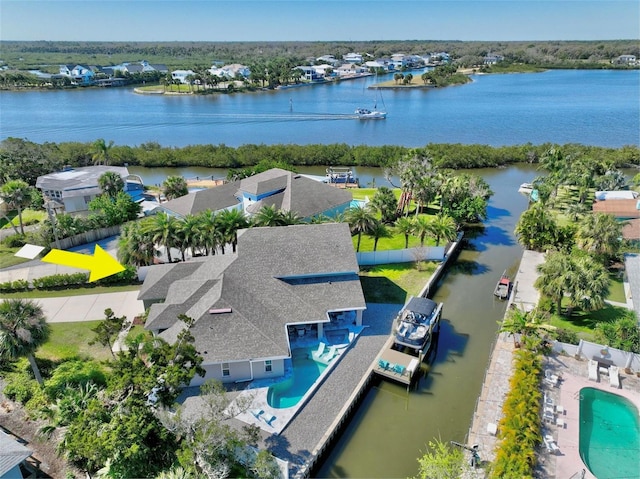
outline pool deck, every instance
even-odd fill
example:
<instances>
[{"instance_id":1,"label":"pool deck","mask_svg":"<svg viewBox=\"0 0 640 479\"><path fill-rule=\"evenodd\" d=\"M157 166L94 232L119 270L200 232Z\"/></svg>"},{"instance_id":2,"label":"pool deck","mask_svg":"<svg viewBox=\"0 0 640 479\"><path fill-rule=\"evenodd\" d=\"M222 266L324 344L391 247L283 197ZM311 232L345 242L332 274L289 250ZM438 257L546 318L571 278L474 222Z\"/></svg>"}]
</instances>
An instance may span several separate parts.
<instances>
[{"instance_id":1,"label":"pool deck","mask_svg":"<svg viewBox=\"0 0 640 479\"><path fill-rule=\"evenodd\" d=\"M635 374L630 375L620 372L621 389L616 389L610 386L607 376L601 376L599 382L589 381L588 376L588 362L586 358L579 360L571 356L559 355L553 355L546 358L546 367L561 377L558 387L545 386L545 390L554 400L556 405L562 405L565 414L559 415L565 423L563 427L552 425L545 428L544 434L552 434L555 439L560 450L555 456L543 450L540 456L540 463L549 475L543 477L568 478L585 469L585 479L596 479L587 469L579 455L579 417L580 389L590 387L622 396L628 399L640 410L640 379Z\"/></svg>"}]
</instances>

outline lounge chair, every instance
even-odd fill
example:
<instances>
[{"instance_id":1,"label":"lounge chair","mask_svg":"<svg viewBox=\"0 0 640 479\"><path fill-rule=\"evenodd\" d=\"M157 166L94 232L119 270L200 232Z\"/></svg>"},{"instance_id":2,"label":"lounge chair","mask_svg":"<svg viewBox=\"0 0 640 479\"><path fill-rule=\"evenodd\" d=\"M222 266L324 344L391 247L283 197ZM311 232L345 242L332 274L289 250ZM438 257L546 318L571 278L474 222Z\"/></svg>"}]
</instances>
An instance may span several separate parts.
<instances>
[{"instance_id":1,"label":"lounge chair","mask_svg":"<svg viewBox=\"0 0 640 479\"><path fill-rule=\"evenodd\" d=\"M618 389L620 388L619 371L617 366L611 366L609 369L609 378L610 386L615 388Z\"/></svg>"},{"instance_id":2,"label":"lounge chair","mask_svg":"<svg viewBox=\"0 0 640 479\"><path fill-rule=\"evenodd\" d=\"M381 369L385 370L389 369L390 365L389 362L383 359L379 359L378 361L378 365Z\"/></svg>"},{"instance_id":3,"label":"lounge chair","mask_svg":"<svg viewBox=\"0 0 640 479\"><path fill-rule=\"evenodd\" d=\"M555 454L559 452L559 448L551 435L545 435L544 437L544 441L547 451L553 454Z\"/></svg>"},{"instance_id":4,"label":"lounge chair","mask_svg":"<svg viewBox=\"0 0 640 479\"><path fill-rule=\"evenodd\" d=\"M328 351L323 355L320 357L320 361L328 364L337 354L337 350L336 346L330 346Z\"/></svg>"},{"instance_id":5,"label":"lounge chair","mask_svg":"<svg viewBox=\"0 0 640 479\"><path fill-rule=\"evenodd\" d=\"M546 410L543 413L543 421L551 423L555 423L555 415L553 412Z\"/></svg>"},{"instance_id":6,"label":"lounge chair","mask_svg":"<svg viewBox=\"0 0 640 479\"><path fill-rule=\"evenodd\" d=\"M545 382L546 382L552 386L556 386L558 383L559 377L551 372L548 368L545 371L545 379L544 377Z\"/></svg>"},{"instance_id":7,"label":"lounge chair","mask_svg":"<svg viewBox=\"0 0 640 479\"><path fill-rule=\"evenodd\" d=\"M395 364L393 368L394 373L399 374L401 377L404 373L406 368L402 365L398 364Z\"/></svg>"},{"instance_id":8,"label":"lounge chair","mask_svg":"<svg viewBox=\"0 0 640 479\"><path fill-rule=\"evenodd\" d=\"M265 412L261 409L251 409L250 411L253 416L257 419L261 418L259 417Z\"/></svg>"},{"instance_id":9,"label":"lounge chair","mask_svg":"<svg viewBox=\"0 0 640 479\"><path fill-rule=\"evenodd\" d=\"M589 375L588 379L592 381L598 382L599 381L599 377L598 364L596 361L591 359L590 361L589 359L589 364L588 369Z\"/></svg>"},{"instance_id":10,"label":"lounge chair","mask_svg":"<svg viewBox=\"0 0 640 479\"><path fill-rule=\"evenodd\" d=\"M320 361L320 359L325 352L325 349L326 345L324 342L320 342L317 350L312 352L312 358L317 361Z\"/></svg>"},{"instance_id":11,"label":"lounge chair","mask_svg":"<svg viewBox=\"0 0 640 479\"><path fill-rule=\"evenodd\" d=\"M555 404L553 398L552 398L545 393L544 396L544 404L545 408L547 406L554 407Z\"/></svg>"},{"instance_id":12,"label":"lounge chair","mask_svg":"<svg viewBox=\"0 0 640 479\"><path fill-rule=\"evenodd\" d=\"M273 415L268 413L265 413L263 416L266 423L267 424L271 426L273 426L272 423L276 418L277 417Z\"/></svg>"}]
</instances>

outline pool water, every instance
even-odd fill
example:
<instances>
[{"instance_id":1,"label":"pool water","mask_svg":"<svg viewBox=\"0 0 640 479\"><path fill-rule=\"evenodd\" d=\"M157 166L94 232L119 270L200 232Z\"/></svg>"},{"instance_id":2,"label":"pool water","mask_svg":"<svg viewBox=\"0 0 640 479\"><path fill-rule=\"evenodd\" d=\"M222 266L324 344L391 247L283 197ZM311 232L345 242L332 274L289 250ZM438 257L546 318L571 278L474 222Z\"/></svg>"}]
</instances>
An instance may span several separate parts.
<instances>
[{"instance_id":1,"label":"pool water","mask_svg":"<svg viewBox=\"0 0 640 479\"><path fill-rule=\"evenodd\" d=\"M640 478L640 422L637 408L628 400L621 396L593 388L583 388L580 392L580 417L579 448L580 456L589 469L598 479L617 478Z\"/></svg>"},{"instance_id":2,"label":"pool water","mask_svg":"<svg viewBox=\"0 0 640 479\"><path fill-rule=\"evenodd\" d=\"M269 406L278 409L291 407L296 405L304 396L311 386L315 383L327 366L317 362L312 359L311 352L318 348L297 348L292 351L292 359L293 371L290 377L269 387L267 395L267 402Z\"/></svg>"}]
</instances>

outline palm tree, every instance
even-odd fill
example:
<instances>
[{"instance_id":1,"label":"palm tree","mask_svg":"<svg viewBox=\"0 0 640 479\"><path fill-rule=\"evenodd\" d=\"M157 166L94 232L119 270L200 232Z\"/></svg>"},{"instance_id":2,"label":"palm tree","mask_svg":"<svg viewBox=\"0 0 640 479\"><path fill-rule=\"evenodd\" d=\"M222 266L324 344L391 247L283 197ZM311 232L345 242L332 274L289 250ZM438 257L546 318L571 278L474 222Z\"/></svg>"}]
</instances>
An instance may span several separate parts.
<instances>
[{"instance_id":1,"label":"palm tree","mask_svg":"<svg viewBox=\"0 0 640 479\"><path fill-rule=\"evenodd\" d=\"M189 194L188 187L186 180L181 176L174 175L166 178L162 185L162 190L167 200L171 200Z\"/></svg>"},{"instance_id":2,"label":"palm tree","mask_svg":"<svg viewBox=\"0 0 640 479\"><path fill-rule=\"evenodd\" d=\"M421 216L414 217L412 221L414 234L419 237L421 247L424 247L425 237L428 235L433 235L434 231L434 227L433 222L431 218L425 215Z\"/></svg>"},{"instance_id":3,"label":"palm tree","mask_svg":"<svg viewBox=\"0 0 640 479\"><path fill-rule=\"evenodd\" d=\"M210 210L206 210L197 214L199 225L199 229L202 235L202 246L204 249L205 255L214 254L219 246L224 245L224 239L222 230L218 226L217 214Z\"/></svg>"},{"instance_id":4,"label":"palm tree","mask_svg":"<svg viewBox=\"0 0 640 479\"><path fill-rule=\"evenodd\" d=\"M283 219L283 215L282 211L278 210L272 206L263 206L253 218L253 222L255 226L264 227L271 227L280 226L284 225Z\"/></svg>"},{"instance_id":5,"label":"palm tree","mask_svg":"<svg viewBox=\"0 0 640 479\"><path fill-rule=\"evenodd\" d=\"M24 236L24 228L22 216L23 209L31 203L34 188L30 186L23 180L11 180L0 187L0 197L11 207L17 209L20 227L20 231Z\"/></svg>"},{"instance_id":6,"label":"palm tree","mask_svg":"<svg viewBox=\"0 0 640 479\"><path fill-rule=\"evenodd\" d=\"M456 238L457 230L457 225L454 219L451 216L439 214L432 218L432 226L436 241L436 246L439 246L442 237L448 241L452 241Z\"/></svg>"},{"instance_id":7,"label":"palm tree","mask_svg":"<svg viewBox=\"0 0 640 479\"><path fill-rule=\"evenodd\" d=\"M368 233L373 227L375 223L375 219L374 215L369 208L356 206L348 209L345 214L345 218L349 225L352 235L357 234L358 238L356 251L359 252L362 233Z\"/></svg>"},{"instance_id":8,"label":"palm tree","mask_svg":"<svg viewBox=\"0 0 640 479\"><path fill-rule=\"evenodd\" d=\"M397 219L395 223L396 230L401 234L405 235L405 249L408 249L409 237L414 231L414 226L413 221L409 218L403 216Z\"/></svg>"},{"instance_id":9,"label":"palm tree","mask_svg":"<svg viewBox=\"0 0 640 479\"><path fill-rule=\"evenodd\" d=\"M582 250L607 258L615 256L619 251L621 245L622 231L624 224L620 222L612 215L601 213L594 213L596 214L586 215L581 222L577 232L577 244Z\"/></svg>"},{"instance_id":10,"label":"palm tree","mask_svg":"<svg viewBox=\"0 0 640 479\"><path fill-rule=\"evenodd\" d=\"M562 309L561 303L569 284L573 279L575 270L575 266L568 254L560 252L553 252L546 255L545 262L539 265L537 269L540 275L536 280L534 285L543 295L547 296L556 303L556 312L561 315Z\"/></svg>"},{"instance_id":11,"label":"palm tree","mask_svg":"<svg viewBox=\"0 0 640 479\"><path fill-rule=\"evenodd\" d=\"M304 220L293 211L289 210L290 211L282 212L281 210L281 220L284 226L302 224Z\"/></svg>"},{"instance_id":12,"label":"palm tree","mask_svg":"<svg viewBox=\"0 0 640 479\"><path fill-rule=\"evenodd\" d=\"M162 212L155 215L152 219L146 226L146 231L155 245L164 246L166 249L168 262L172 263L171 248L179 245L179 221L174 217Z\"/></svg>"},{"instance_id":13,"label":"palm tree","mask_svg":"<svg viewBox=\"0 0 640 479\"><path fill-rule=\"evenodd\" d=\"M91 154L92 152L92 158L94 162L94 165L98 165L102 164L106 166L109 164L109 152L113 146L115 142L111 141L107 144L102 138L95 141L92 145Z\"/></svg>"},{"instance_id":14,"label":"palm tree","mask_svg":"<svg viewBox=\"0 0 640 479\"><path fill-rule=\"evenodd\" d=\"M377 245L380 238L388 238L392 237L392 234L385 224L379 221L375 221L374 225L371 228L366 234L374 239L374 245L373 249L374 253L377 249Z\"/></svg>"},{"instance_id":15,"label":"palm tree","mask_svg":"<svg viewBox=\"0 0 640 479\"><path fill-rule=\"evenodd\" d=\"M243 211L235 209L230 210L224 210L217 214L216 219L218 228L222 234L223 244L228 243L232 243L232 250L235 254L237 245L237 234L238 230L246 228L249 226L249 222L245 216ZM224 254L224 245L221 250Z\"/></svg>"},{"instance_id":16,"label":"palm tree","mask_svg":"<svg viewBox=\"0 0 640 479\"><path fill-rule=\"evenodd\" d=\"M185 260L184 256L184 252L186 249L190 249L193 255L195 251L204 248L205 240L201 226L201 221L199 217L195 215L187 215L180 224L182 247L181 249L183 257L183 261Z\"/></svg>"},{"instance_id":17,"label":"palm tree","mask_svg":"<svg viewBox=\"0 0 640 479\"><path fill-rule=\"evenodd\" d=\"M119 192L124 190L124 181L121 176L117 172L109 171L102 174L98 179L98 184L103 194L107 194L110 198L115 198Z\"/></svg>"},{"instance_id":18,"label":"palm tree","mask_svg":"<svg viewBox=\"0 0 640 479\"><path fill-rule=\"evenodd\" d=\"M368 206L373 208L380 213L381 217L383 223L389 223L393 222L396 213L397 201L393 192L390 188L382 186L377 190Z\"/></svg>"},{"instance_id":19,"label":"palm tree","mask_svg":"<svg viewBox=\"0 0 640 479\"><path fill-rule=\"evenodd\" d=\"M124 224L122 227L120 236L118 240L118 259L121 263L136 266L147 266L153 264L153 260L155 256L154 243L151 239L151 235L145 232L144 222L134 221Z\"/></svg>"},{"instance_id":20,"label":"palm tree","mask_svg":"<svg viewBox=\"0 0 640 479\"><path fill-rule=\"evenodd\" d=\"M32 300L22 299L6 299L0 305L0 357L4 360L12 360L22 356L26 356L31 366L36 380L42 385L43 381L33 354L47 340L49 333L49 328L41 307Z\"/></svg>"}]
</instances>

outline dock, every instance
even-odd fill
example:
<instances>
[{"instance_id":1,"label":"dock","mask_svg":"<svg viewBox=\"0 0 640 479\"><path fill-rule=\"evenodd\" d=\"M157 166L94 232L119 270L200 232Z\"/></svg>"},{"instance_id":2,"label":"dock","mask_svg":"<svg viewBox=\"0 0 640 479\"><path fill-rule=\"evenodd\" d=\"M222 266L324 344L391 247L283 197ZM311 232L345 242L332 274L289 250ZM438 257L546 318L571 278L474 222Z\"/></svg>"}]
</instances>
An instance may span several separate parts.
<instances>
[{"instance_id":1,"label":"dock","mask_svg":"<svg viewBox=\"0 0 640 479\"><path fill-rule=\"evenodd\" d=\"M372 372L384 378L401 383L406 385L408 390L411 386L416 372L419 371L420 359L410 354L404 353L393 349L394 342L394 338L390 337L387 341L382 349L380 354L371 367ZM394 368L394 366L400 366L400 368ZM384 367L387 363L389 366Z\"/></svg>"}]
</instances>

